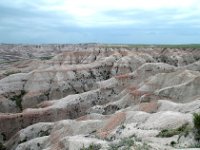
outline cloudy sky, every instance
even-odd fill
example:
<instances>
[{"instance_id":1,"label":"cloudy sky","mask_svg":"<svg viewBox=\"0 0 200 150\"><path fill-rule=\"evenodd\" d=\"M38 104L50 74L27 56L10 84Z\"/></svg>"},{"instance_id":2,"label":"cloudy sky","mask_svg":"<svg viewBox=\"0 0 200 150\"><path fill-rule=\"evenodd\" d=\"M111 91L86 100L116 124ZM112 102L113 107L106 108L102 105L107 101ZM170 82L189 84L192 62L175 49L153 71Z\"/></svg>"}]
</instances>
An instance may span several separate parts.
<instances>
[{"instance_id":1,"label":"cloudy sky","mask_svg":"<svg viewBox=\"0 0 200 150\"><path fill-rule=\"evenodd\" d=\"M200 0L0 0L0 43L80 43L121 43L144 44L171 44L200 43Z\"/></svg>"}]
</instances>

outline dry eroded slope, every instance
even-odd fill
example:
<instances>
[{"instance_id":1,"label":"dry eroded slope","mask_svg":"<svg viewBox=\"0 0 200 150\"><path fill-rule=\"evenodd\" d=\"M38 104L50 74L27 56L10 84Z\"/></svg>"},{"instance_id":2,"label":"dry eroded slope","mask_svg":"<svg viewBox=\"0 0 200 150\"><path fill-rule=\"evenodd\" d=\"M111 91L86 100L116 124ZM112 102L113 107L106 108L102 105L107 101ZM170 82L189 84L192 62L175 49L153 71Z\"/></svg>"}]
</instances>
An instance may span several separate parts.
<instances>
[{"instance_id":1,"label":"dry eroded slope","mask_svg":"<svg viewBox=\"0 0 200 150\"><path fill-rule=\"evenodd\" d=\"M39 150L43 149L50 150L61 149L78 150L91 144L101 144L101 149L109 149L111 144L118 145L118 149L127 149L127 145L120 144L120 139L126 144L126 140L135 140L130 146L133 149L141 148L154 149L172 149L172 146L177 147L187 147L196 144L192 133L186 136L176 135L169 138L162 138L157 136L161 130L181 127L183 125L193 126L192 119L192 113L200 111L200 50L194 49L146 48L115 48L93 45L94 46L80 45L79 46L61 47L59 51L47 50L48 56L50 52L54 57L40 60L36 58L21 59L11 63L1 64L0 81L0 141L10 150L23 150L28 149ZM39 49L34 53L34 56L45 56L45 47L42 53ZM32 46L27 46L28 51L24 50L22 57L30 55L25 53L31 52ZM7 49L6 53L18 51L14 47Z\"/></svg>"}]
</instances>

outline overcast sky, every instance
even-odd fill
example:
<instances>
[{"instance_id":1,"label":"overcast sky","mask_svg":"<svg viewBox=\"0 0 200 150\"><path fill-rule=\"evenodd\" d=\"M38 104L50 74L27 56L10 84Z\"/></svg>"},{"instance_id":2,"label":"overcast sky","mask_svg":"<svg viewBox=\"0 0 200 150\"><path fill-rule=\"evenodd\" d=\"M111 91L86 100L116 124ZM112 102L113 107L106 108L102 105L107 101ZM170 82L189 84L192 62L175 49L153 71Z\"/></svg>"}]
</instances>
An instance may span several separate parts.
<instances>
[{"instance_id":1,"label":"overcast sky","mask_svg":"<svg viewBox=\"0 0 200 150\"><path fill-rule=\"evenodd\" d=\"M0 0L0 43L82 43L121 43L144 44L171 44L200 43L200 0Z\"/></svg>"}]
</instances>

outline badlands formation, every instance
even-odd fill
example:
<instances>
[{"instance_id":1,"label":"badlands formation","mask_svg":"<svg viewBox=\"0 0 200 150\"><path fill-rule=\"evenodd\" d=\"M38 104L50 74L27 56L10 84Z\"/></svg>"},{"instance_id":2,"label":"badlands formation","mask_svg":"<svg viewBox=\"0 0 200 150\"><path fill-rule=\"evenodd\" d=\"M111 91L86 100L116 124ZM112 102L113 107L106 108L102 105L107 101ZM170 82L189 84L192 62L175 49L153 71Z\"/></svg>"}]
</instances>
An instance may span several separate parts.
<instances>
[{"instance_id":1,"label":"badlands formation","mask_svg":"<svg viewBox=\"0 0 200 150\"><path fill-rule=\"evenodd\" d=\"M194 127L193 120L193 113L200 113L200 50L196 48L177 48L145 47L111 46L92 44L66 45L11 45L1 44L0 50L0 149L15 150L107 150L167 150L185 148L191 148L198 144L194 137L194 133L190 129ZM163 132L173 132L172 135L165 136Z\"/></svg>"}]
</instances>

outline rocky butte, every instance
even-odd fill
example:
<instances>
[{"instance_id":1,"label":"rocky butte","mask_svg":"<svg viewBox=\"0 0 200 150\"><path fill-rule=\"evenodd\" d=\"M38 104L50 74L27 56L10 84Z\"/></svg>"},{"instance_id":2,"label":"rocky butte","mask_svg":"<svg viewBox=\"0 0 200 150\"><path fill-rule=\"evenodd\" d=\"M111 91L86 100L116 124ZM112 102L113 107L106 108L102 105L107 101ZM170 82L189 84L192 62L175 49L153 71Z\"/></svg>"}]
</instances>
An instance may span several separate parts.
<instances>
[{"instance_id":1,"label":"rocky butte","mask_svg":"<svg viewBox=\"0 0 200 150\"><path fill-rule=\"evenodd\" d=\"M130 150L169 150L174 149L199 147L199 143L193 129L194 128L193 113L200 113L200 49L195 47L176 47L142 46L137 47L122 45L79 44L77 45L16 45L0 44L0 149L15 150Z\"/></svg>"}]
</instances>

